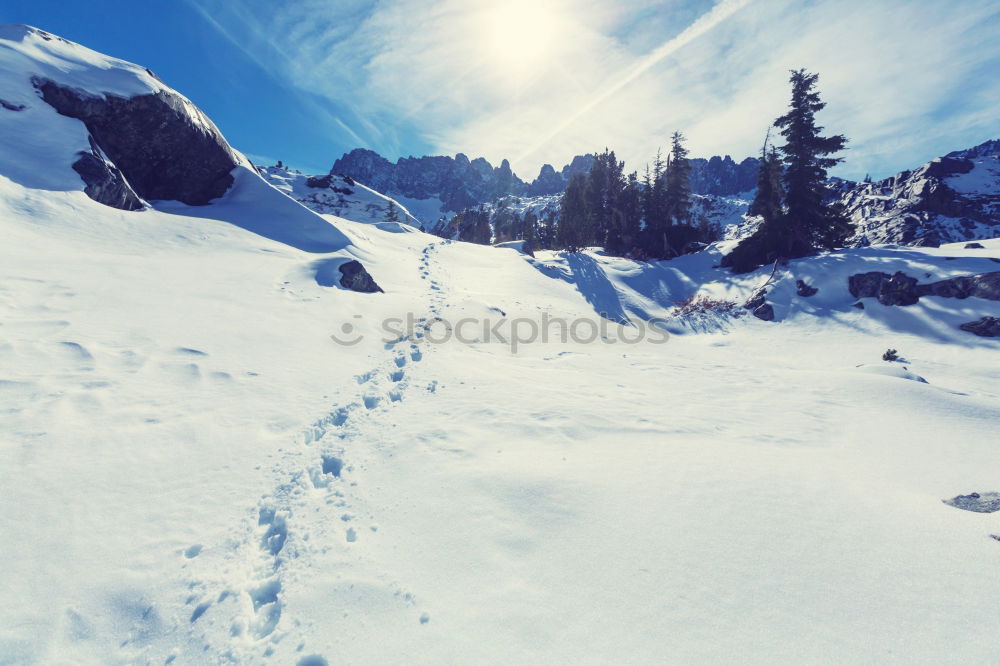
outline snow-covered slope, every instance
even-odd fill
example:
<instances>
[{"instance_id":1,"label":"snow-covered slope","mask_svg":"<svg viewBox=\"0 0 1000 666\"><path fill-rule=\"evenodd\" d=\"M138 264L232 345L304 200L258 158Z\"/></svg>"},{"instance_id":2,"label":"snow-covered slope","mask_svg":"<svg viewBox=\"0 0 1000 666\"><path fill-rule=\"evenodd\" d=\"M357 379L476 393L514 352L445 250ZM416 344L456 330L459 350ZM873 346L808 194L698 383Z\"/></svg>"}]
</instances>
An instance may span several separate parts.
<instances>
[{"instance_id":1,"label":"snow-covered slope","mask_svg":"<svg viewBox=\"0 0 1000 666\"><path fill-rule=\"evenodd\" d=\"M1000 140L993 140L969 149L950 153L911 171L905 171L882 181L867 183L840 182L841 198L857 228L855 245L894 243L935 245L943 243L992 238L1000 235Z\"/></svg>"},{"instance_id":2,"label":"snow-covered slope","mask_svg":"<svg viewBox=\"0 0 1000 666\"><path fill-rule=\"evenodd\" d=\"M789 263L768 285L776 322L706 312L674 316L673 304L698 294L740 303L768 278L769 269L735 277L714 267L727 244L669 262L641 263L589 253L525 255L312 213L241 166L225 195L202 207L158 201L140 211L119 210L89 198L71 165L87 134L80 121L58 115L30 91L30 63L0 78L34 113L0 108L0 123L23 122L69 138L32 163L0 162L0 442L0 664L63 664L598 663L789 663L989 663L995 655L999 514L965 511L940 500L997 488L998 342L957 329L957 323L999 313L996 300L926 296L911 306L855 306L846 281L856 272L904 272L923 281L1000 269L1000 240L966 247L853 249ZM330 286L329 272L351 257L363 261L385 293L362 294ZM1 137L28 159L35 134L12 136ZM797 279L820 289L809 298L796 295ZM886 347L897 348L905 363L880 361ZM662 316L670 337L644 322Z\"/></svg>"},{"instance_id":3,"label":"snow-covered slope","mask_svg":"<svg viewBox=\"0 0 1000 666\"><path fill-rule=\"evenodd\" d=\"M399 221L410 226L419 228L422 223L407 210L401 203L347 177L329 175L320 177L308 176L283 166L258 167L258 171L268 183L317 213L333 215L354 221L380 225L387 230L391 227L402 228L385 221L390 202L395 206Z\"/></svg>"}]
</instances>

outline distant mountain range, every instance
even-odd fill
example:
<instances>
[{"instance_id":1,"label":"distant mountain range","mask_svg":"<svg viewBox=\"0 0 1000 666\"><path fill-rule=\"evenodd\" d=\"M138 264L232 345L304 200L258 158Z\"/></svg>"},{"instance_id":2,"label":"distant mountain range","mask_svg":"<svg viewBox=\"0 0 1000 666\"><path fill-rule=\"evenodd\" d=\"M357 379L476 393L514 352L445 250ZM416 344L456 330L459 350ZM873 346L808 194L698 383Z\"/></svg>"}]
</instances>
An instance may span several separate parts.
<instances>
[{"instance_id":1,"label":"distant mountain range","mask_svg":"<svg viewBox=\"0 0 1000 666\"><path fill-rule=\"evenodd\" d=\"M1000 235L1000 140L991 140L969 149L951 152L921 166L873 183L831 179L833 190L858 228L852 245L883 244L935 245L941 243L988 238ZM524 182L513 173L506 159L497 168L481 157L471 161L464 155L403 158L394 163L369 150L357 149L336 160L330 173L348 176L404 203L428 228L461 209L482 204L488 207L499 198L507 198L509 208L536 211L558 209L558 198L572 174L589 170L592 155L577 156L559 171L546 163L534 181ZM754 191L760 160L749 157L737 163L729 156L691 159L695 212L724 229L740 222ZM728 230L729 237L754 227L751 220Z\"/></svg>"},{"instance_id":2,"label":"distant mountain range","mask_svg":"<svg viewBox=\"0 0 1000 666\"><path fill-rule=\"evenodd\" d=\"M573 174L587 172L593 161L593 155L578 155L558 171L550 164L543 165L534 181L526 182L513 173L508 160L504 159L497 168L483 158L469 159L463 152L453 156L402 157L394 163L371 150L355 149L335 161L329 174L349 177L387 195L404 201L436 199L440 201L440 214L453 213L469 207L490 203L503 196L534 197L561 194ZM707 159L692 159L692 189L695 193L723 196L744 193L754 188L759 161L754 158L747 158L737 164L729 155ZM439 215L424 222L435 222Z\"/></svg>"}]
</instances>

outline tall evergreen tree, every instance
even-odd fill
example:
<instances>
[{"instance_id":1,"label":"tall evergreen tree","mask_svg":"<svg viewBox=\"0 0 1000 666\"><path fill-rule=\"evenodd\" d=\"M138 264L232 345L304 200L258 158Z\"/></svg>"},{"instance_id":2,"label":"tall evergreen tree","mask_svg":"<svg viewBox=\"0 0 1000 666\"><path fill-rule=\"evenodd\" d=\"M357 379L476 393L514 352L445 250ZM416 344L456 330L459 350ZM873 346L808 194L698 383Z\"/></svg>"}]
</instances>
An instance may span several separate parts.
<instances>
[{"instance_id":1,"label":"tall evergreen tree","mask_svg":"<svg viewBox=\"0 0 1000 666\"><path fill-rule=\"evenodd\" d=\"M622 254L633 250L638 246L642 219L642 200L643 196L636 171L628 175L621 199L621 244Z\"/></svg>"},{"instance_id":2,"label":"tall evergreen tree","mask_svg":"<svg viewBox=\"0 0 1000 666\"><path fill-rule=\"evenodd\" d=\"M821 136L822 128L816 124L815 113L826 107L815 88L818 76L801 69L791 71L792 94L789 111L774 121L774 126L780 128L786 143L779 147L783 170L773 150L766 155L759 174L758 191L753 210L764 217L764 221L755 233L741 242L721 263L737 272L746 272L766 263L810 255L820 248L831 249L843 243L854 229L840 206L827 203L831 195L825 183L828 169L839 163L842 159L829 156L844 149L847 139L842 135ZM782 193L784 197L784 210L779 206ZM780 187L777 182L778 171L782 171Z\"/></svg>"},{"instance_id":3,"label":"tall evergreen tree","mask_svg":"<svg viewBox=\"0 0 1000 666\"><path fill-rule=\"evenodd\" d=\"M756 194L747 211L749 215L763 217L766 224L776 224L782 214L782 185L783 169L781 159L775 147L768 147L766 139L761 152L760 166L758 173Z\"/></svg>"},{"instance_id":4,"label":"tall evergreen tree","mask_svg":"<svg viewBox=\"0 0 1000 666\"><path fill-rule=\"evenodd\" d=\"M586 240L591 235L587 233L588 216L585 193L587 182L587 175L578 173L572 176L562 197L560 204L559 224L557 231L557 244L560 248L575 252L586 245Z\"/></svg>"},{"instance_id":5,"label":"tall evergreen tree","mask_svg":"<svg viewBox=\"0 0 1000 666\"><path fill-rule=\"evenodd\" d=\"M675 131L671 138L672 142L669 165L665 172L664 193L664 212L670 223L675 224L689 224L691 217L691 186L690 181L691 167L688 160L688 151L683 144L684 138L680 131Z\"/></svg>"},{"instance_id":6,"label":"tall evergreen tree","mask_svg":"<svg viewBox=\"0 0 1000 666\"><path fill-rule=\"evenodd\" d=\"M521 238L532 248L537 247L538 241L538 221L537 216L533 211L529 210L525 212L522 224L522 231Z\"/></svg>"},{"instance_id":7,"label":"tall evergreen tree","mask_svg":"<svg viewBox=\"0 0 1000 666\"><path fill-rule=\"evenodd\" d=\"M829 249L843 243L852 231L852 225L839 209L825 204L830 195L826 186L827 170L843 160L829 156L844 149L848 139L843 135L820 136L822 128L816 124L815 114L826 106L815 89L818 76L802 69L791 72L792 97L789 111L773 122L787 142L780 148L785 166L783 180L788 233L783 255L788 258L810 255L818 246Z\"/></svg>"}]
</instances>

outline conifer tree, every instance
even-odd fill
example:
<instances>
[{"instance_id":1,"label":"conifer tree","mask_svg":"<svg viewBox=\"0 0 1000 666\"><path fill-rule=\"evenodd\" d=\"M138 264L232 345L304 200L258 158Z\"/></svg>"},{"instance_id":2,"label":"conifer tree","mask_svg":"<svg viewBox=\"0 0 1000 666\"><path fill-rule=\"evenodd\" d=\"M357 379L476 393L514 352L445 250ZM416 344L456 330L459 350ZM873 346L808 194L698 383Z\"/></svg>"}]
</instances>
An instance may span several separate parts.
<instances>
[{"instance_id":1,"label":"conifer tree","mask_svg":"<svg viewBox=\"0 0 1000 666\"><path fill-rule=\"evenodd\" d=\"M665 173L664 192L664 212L669 221L668 224L689 224L691 216L691 188L690 179L691 169L688 159L688 151L683 144L684 138L680 131L675 131L671 138L672 144L669 165Z\"/></svg>"},{"instance_id":2,"label":"conifer tree","mask_svg":"<svg viewBox=\"0 0 1000 666\"><path fill-rule=\"evenodd\" d=\"M831 249L844 243L854 228L840 205L826 203L831 194L826 185L827 169L842 161L829 156L843 149L848 140L842 135L820 136L823 128L816 125L815 114L825 107L815 89L818 76L802 69L791 72L792 95L789 112L774 121L774 126L780 128L786 143L779 147L784 168L780 169L774 152L767 154L762 164L754 207L765 220L755 233L741 242L732 252L724 257L721 265L731 267L734 272L746 272L766 263L810 255L820 248ZM778 170L782 170L780 188L776 183ZM784 210L776 203L783 193ZM763 182L767 189L762 193L759 188Z\"/></svg>"},{"instance_id":3,"label":"conifer tree","mask_svg":"<svg viewBox=\"0 0 1000 666\"><path fill-rule=\"evenodd\" d=\"M786 258L806 256L819 247L830 249L844 242L852 230L852 226L840 210L825 203L829 193L825 183L828 170L843 160L829 156L844 149L848 139L843 135L821 136L822 127L816 125L815 114L826 106L815 89L818 76L802 69L791 72L792 96L789 111L773 122L787 142L780 148L785 166L783 181L788 233L782 255Z\"/></svg>"},{"instance_id":4,"label":"conifer tree","mask_svg":"<svg viewBox=\"0 0 1000 666\"><path fill-rule=\"evenodd\" d=\"M587 179L587 175L578 173L572 176L562 197L560 204L559 223L557 231L557 244L560 248L575 252L585 246L588 236L586 228L588 222L587 208L585 194Z\"/></svg>"},{"instance_id":5,"label":"conifer tree","mask_svg":"<svg viewBox=\"0 0 1000 666\"><path fill-rule=\"evenodd\" d=\"M401 222L394 202L390 200L384 218L383 222L396 223Z\"/></svg>"},{"instance_id":6,"label":"conifer tree","mask_svg":"<svg viewBox=\"0 0 1000 666\"><path fill-rule=\"evenodd\" d=\"M642 212L642 196L637 173L633 171L628 175L621 199L621 222L622 226L621 237L622 254L632 250L637 247L641 230Z\"/></svg>"},{"instance_id":7,"label":"conifer tree","mask_svg":"<svg viewBox=\"0 0 1000 666\"><path fill-rule=\"evenodd\" d=\"M521 238L527 243L530 248L536 248L538 240L538 222L536 214L529 209L525 214L522 224L522 230Z\"/></svg>"}]
</instances>

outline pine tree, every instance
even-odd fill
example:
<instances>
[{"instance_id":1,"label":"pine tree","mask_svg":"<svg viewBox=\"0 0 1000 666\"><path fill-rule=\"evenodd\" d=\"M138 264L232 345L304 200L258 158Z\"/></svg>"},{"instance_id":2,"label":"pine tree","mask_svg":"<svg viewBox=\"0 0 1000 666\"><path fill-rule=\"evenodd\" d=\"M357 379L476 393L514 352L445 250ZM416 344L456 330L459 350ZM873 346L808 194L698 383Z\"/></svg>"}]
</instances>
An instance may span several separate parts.
<instances>
[{"instance_id":1,"label":"pine tree","mask_svg":"<svg viewBox=\"0 0 1000 666\"><path fill-rule=\"evenodd\" d=\"M819 76L800 69L791 72L792 97L789 112L775 120L774 125L779 128L787 143L780 147L785 167L783 179L788 233L782 255L785 259L809 255L818 247L829 249L843 243L852 231L852 226L841 211L824 203L830 195L825 184L828 169L843 161L829 156L844 149L848 139L842 135L821 136L822 127L816 125L815 113L826 107L815 88Z\"/></svg>"},{"instance_id":2,"label":"pine tree","mask_svg":"<svg viewBox=\"0 0 1000 666\"><path fill-rule=\"evenodd\" d=\"M621 216L622 222L621 241L622 253L629 252L638 247L642 217L642 200L643 194L640 188L637 172L631 172L627 178L626 183L621 199Z\"/></svg>"},{"instance_id":3,"label":"pine tree","mask_svg":"<svg viewBox=\"0 0 1000 666\"><path fill-rule=\"evenodd\" d=\"M821 136L822 127L816 125L814 114L825 107L814 87L819 76L800 69L791 72L792 95L789 112L774 121L774 126L779 128L787 143L779 148L784 169L773 149L763 157L758 183L758 192L751 210L765 219L756 232L744 240L729 254L724 257L721 265L732 268L733 272L747 272L766 263L811 255L819 248L831 249L842 244L854 229L839 204L829 204L830 193L825 183L828 169L842 161L828 156L843 149L847 141L843 135ZM779 202L784 195L784 211Z\"/></svg>"},{"instance_id":4,"label":"pine tree","mask_svg":"<svg viewBox=\"0 0 1000 666\"><path fill-rule=\"evenodd\" d=\"M557 224L555 211L549 210L540 226L539 240L540 244L543 249L554 249L556 244Z\"/></svg>"},{"instance_id":5,"label":"pine tree","mask_svg":"<svg viewBox=\"0 0 1000 666\"><path fill-rule=\"evenodd\" d=\"M588 217L585 195L587 176L579 173L572 176L562 197L560 203L559 225L557 231L557 244L560 248L575 252L586 245Z\"/></svg>"},{"instance_id":6,"label":"pine tree","mask_svg":"<svg viewBox=\"0 0 1000 666\"><path fill-rule=\"evenodd\" d=\"M389 223L396 223L401 222L395 206L394 202L390 200L388 206L386 210L385 216L383 221Z\"/></svg>"},{"instance_id":7,"label":"pine tree","mask_svg":"<svg viewBox=\"0 0 1000 666\"><path fill-rule=\"evenodd\" d=\"M690 179L691 169L688 159L688 151L683 144L684 138L680 132L675 131L671 138L672 143L669 166L666 171L664 189L664 213L671 224L689 224L691 216L691 188Z\"/></svg>"},{"instance_id":8,"label":"pine tree","mask_svg":"<svg viewBox=\"0 0 1000 666\"><path fill-rule=\"evenodd\" d=\"M761 153L760 166L758 171L757 188L755 196L748 209L747 215L763 217L766 224L775 224L779 219L782 213L782 182L783 170L781 160L776 148L772 146L768 147L766 138Z\"/></svg>"},{"instance_id":9,"label":"pine tree","mask_svg":"<svg viewBox=\"0 0 1000 666\"><path fill-rule=\"evenodd\" d=\"M527 243L529 248L536 249L538 242L538 221L537 216L533 211L529 210L525 212L522 227L522 233L521 238Z\"/></svg>"}]
</instances>

